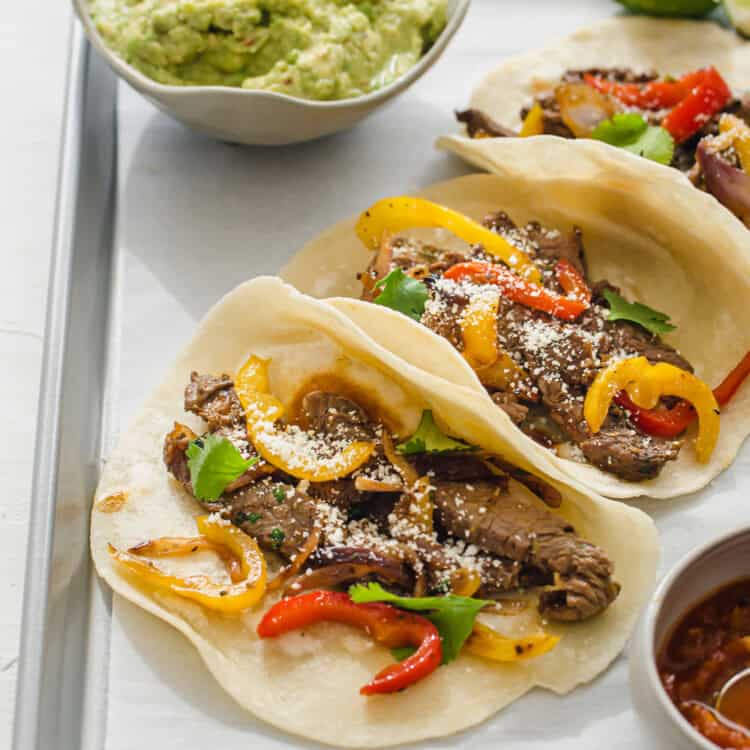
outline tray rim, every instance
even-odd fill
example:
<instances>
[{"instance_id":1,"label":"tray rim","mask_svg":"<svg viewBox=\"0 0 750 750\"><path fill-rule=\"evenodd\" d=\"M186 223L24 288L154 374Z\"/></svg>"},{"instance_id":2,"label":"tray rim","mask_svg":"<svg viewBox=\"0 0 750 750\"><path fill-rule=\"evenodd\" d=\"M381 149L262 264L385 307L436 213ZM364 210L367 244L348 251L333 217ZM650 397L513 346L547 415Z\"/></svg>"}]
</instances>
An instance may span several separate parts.
<instances>
[{"instance_id":1,"label":"tray rim","mask_svg":"<svg viewBox=\"0 0 750 750\"><path fill-rule=\"evenodd\" d=\"M37 412L33 475L30 502L18 672L16 685L11 748L15 750L46 750L44 704L45 682L51 677L44 671L49 661L49 635L52 603L50 598L56 526L55 511L58 504L64 392L72 321L74 271L82 200L84 196L87 147L98 145L87 143L86 130L91 102L87 96L93 52L75 16L71 15L68 31L69 44L57 179L52 245L47 293L43 351ZM90 678L90 620L102 606L95 594L96 581L89 578L91 565L86 542L82 585L89 601L86 611L77 615L82 616L86 642L82 642L84 663L78 665L83 685L81 715L74 717L62 717L81 739L78 747L94 745L85 739L88 734L83 715L87 711L83 696ZM116 152L114 148L109 179L107 196L116 184ZM98 423L92 443L98 445L101 427ZM104 105L116 107L116 90L112 84L113 99ZM114 118L111 146L116 144L116 122ZM59 690L59 703L71 700ZM61 706L54 719L58 722L64 713ZM94 638L94 649L101 650L101 644ZM57 654L64 663L69 654ZM106 160L96 167L107 168ZM96 159L102 155L97 153L89 158ZM64 732L57 737L62 742ZM88 529L88 512L85 522Z\"/></svg>"}]
</instances>

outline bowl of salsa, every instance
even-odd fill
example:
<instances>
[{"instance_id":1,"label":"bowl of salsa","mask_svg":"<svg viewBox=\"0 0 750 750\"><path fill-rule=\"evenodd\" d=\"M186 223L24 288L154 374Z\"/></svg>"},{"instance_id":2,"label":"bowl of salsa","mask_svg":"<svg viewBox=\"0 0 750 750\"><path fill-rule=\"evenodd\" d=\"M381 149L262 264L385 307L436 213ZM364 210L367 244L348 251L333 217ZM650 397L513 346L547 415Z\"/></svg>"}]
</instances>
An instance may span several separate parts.
<instances>
[{"instance_id":1,"label":"bowl of salsa","mask_svg":"<svg viewBox=\"0 0 750 750\"><path fill-rule=\"evenodd\" d=\"M664 578L640 620L630 653L631 689L634 703L643 721L644 728L656 745L675 749L700 748L711 750L717 747L750 750L750 528L728 534L690 553Z\"/></svg>"}]
</instances>

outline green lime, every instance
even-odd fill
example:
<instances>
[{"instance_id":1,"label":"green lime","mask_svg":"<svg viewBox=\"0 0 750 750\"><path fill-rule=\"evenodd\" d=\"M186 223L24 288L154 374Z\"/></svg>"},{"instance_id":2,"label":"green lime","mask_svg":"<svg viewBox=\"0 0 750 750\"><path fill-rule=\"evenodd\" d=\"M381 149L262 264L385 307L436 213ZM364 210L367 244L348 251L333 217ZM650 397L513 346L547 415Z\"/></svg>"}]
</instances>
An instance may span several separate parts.
<instances>
[{"instance_id":1,"label":"green lime","mask_svg":"<svg viewBox=\"0 0 750 750\"><path fill-rule=\"evenodd\" d=\"M750 0L724 0L724 5L732 23L739 31L746 35L750 34Z\"/></svg>"},{"instance_id":2,"label":"green lime","mask_svg":"<svg viewBox=\"0 0 750 750\"><path fill-rule=\"evenodd\" d=\"M668 16L677 17L681 16L698 17L707 14L718 6L718 0L616 0L630 10L635 12L658 16Z\"/></svg>"}]
</instances>

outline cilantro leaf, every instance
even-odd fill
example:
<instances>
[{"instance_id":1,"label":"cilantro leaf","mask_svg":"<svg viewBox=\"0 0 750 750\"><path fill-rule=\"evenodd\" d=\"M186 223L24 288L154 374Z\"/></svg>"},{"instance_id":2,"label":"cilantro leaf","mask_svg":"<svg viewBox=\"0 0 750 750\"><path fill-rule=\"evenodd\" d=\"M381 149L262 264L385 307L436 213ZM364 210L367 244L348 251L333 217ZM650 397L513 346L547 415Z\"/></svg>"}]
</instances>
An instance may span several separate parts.
<instances>
[{"instance_id":1,"label":"cilantro leaf","mask_svg":"<svg viewBox=\"0 0 750 750\"><path fill-rule=\"evenodd\" d=\"M428 290L424 283L405 274L401 268L396 268L376 284L376 288L382 289L379 295L373 300L375 304L383 305L404 314L418 322L422 316L428 296Z\"/></svg>"},{"instance_id":2,"label":"cilantro leaf","mask_svg":"<svg viewBox=\"0 0 750 750\"><path fill-rule=\"evenodd\" d=\"M387 602L399 608L418 612L435 625L441 636L443 652L442 663L447 663L455 659L472 631L476 617L482 608L488 605L490 601L451 595L415 598L411 597L402 597L392 594L376 583L357 584L349 588L349 595L354 603L379 602ZM396 658L404 658L408 655L403 649L398 649Z\"/></svg>"},{"instance_id":3,"label":"cilantro leaf","mask_svg":"<svg viewBox=\"0 0 750 750\"><path fill-rule=\"evenodd\" d=\"M630 303L618 294L610 290L605 290L603 294L610 307L607 319L611 321L618 320L627 320L637 324L654 334L660 334L675 330L676 326L669 322L671 316L655 310L639 302Z\"/></svg>"},{"instance_id":4,"label":"cilantro leaf","mask_svg":"<svg viewBox=\"0 0 750 750\"><path fill-rule=\"evenodd\" d=\"M667 130L658 126L648 126L638 139L632 143L622 146L627 150L638 155L664 165L669 165L673 159L675 143L673 138Z\"/></svg>"},{"instance_id":5,"label":"cilantro leaf","mask_svg":"<svg viewBox=\"0 0 750 750\"><path fill-rule=\"evenodd\" d=\"M407 455L429 452L464 451L473 450L474 446L453 439L443 433L435 422L431 410L424 410L418 427L414 434L405 442L397 446L398 452Z\"/></svg>"},{"instance_id":6,"label":"cilantro leaf","mask_svg":"<svg viewBox=\"0 0 750 750\"><path fill-rule=\"evenodd\" d=\"M648 125L642 115L635 113L621 113L615 115L610 119L600 122L591 134L594 139L601 140L613 146L622 147L639 137L646 129Z\"/></svg>"},{"instance_id":7,"label":"cilantro leaf","mask_svg":"<svg viewBox=\"0 0 750 750\"><path fill-rule=\"evenodd\" d=\"M219 498L226 487L259 460L255 457L247 460L243 459L238 449L227 439L213 434L194 440L187 447L188 466L195 496L201 500L215 500Z\"/></svg>"},{"instance_id":8,"label":"cilantro leaf","mask_svg":"<svg viewBox=\"0 0 750 750\"><path fill-rule=\"evenodd\" d=\"M674 140L670 133L662 127L649 125L642 115L635 113L620 113L614 115L611 119L600 122L594 130L591 137L617 147L622 148L638 155L665 165L671 164L674 152Z\"/></svg>"}]
</instances>

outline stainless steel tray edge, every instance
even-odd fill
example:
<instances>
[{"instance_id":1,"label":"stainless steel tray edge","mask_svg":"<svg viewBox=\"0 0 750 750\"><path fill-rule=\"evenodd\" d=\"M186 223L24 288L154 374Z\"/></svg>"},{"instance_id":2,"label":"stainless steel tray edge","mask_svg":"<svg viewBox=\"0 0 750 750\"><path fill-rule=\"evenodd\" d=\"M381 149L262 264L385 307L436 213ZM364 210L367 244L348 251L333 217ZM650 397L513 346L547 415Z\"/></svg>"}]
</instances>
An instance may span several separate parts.
<instances>
[{"instance_id":1,"label":"stainless steel tray edge","mask_svg":"<svg viewBox=\"0 0 750 750\"><path fill-rule=\"evenodd\" d=\"M98 626L110 605L109 595L92 575L88 546L88 516L99 470L102 404L104 400L116 178L116 78L91 51L77 22L73 22L57 198L38 415L19 666L13 742L13 750L60 750L101 747L103 709L95 722L83 716L106 699L106 673L103 660L106 654L108 630Z\"/></svg>"}]
</instances>

